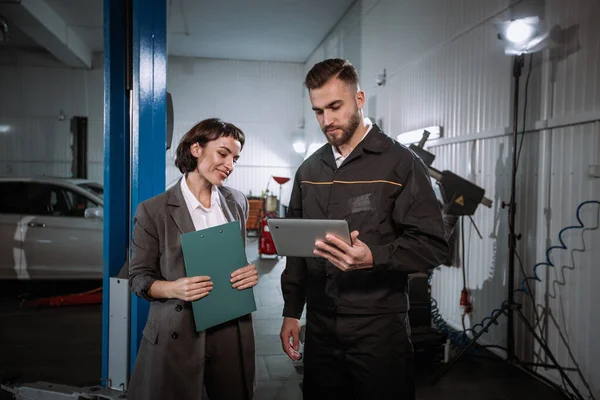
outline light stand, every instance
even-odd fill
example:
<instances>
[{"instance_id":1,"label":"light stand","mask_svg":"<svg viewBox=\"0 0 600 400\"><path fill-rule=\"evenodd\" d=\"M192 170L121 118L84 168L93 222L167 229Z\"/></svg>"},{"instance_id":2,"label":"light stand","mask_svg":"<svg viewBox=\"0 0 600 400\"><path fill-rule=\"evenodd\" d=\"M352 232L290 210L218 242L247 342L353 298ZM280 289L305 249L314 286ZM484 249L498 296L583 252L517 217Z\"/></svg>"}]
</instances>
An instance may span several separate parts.
<instances>
[{"instance_id":1,"label":"light stand","mask_svg":"<svg viewBox=\"0 0 600 400\"><path fill-rule=\"evenodd\" d=\"M513 74L514 84L513 109L513 148L510 202L507 204L503 202L502 207L509 207L509 247L508 280L508 299L489 321L471 340L467 345L460 350L439 375L432 380L431 384L435 385L471 347L475 344L479 337L486 333L492 324L497 324L497 320L501 315L506 314L508 319L507 328L507 356L506 361L539 380L561 392L567 398L571 398L563 388L536 372L524 367L540 367L557 369L564 381L574 393L575 398L585 400L565 371L574 369L562 368L545 342L535 331L535 329L522 312L521 305L514 301L515 258L516 252L516 242L522 236L516 234L515 226L516 212L516 185L518 145L517 141L518 135L518 118L519 82L524 61L524 54L514 56ZM524 323L528 330L545 352L553 364L544 364L523 362L515 355L514 328L514 316L515 312Z\"/></svg>"},{"instance_id":2,"label":"light stand","mask_svg":"<svg viewBox=\"0 0 600 400\"><path fill-rule=\"evenodd\" d=\"M521 54L514 57L513 72L514 89L513 98L513 130L512 137L513 145L511 183L511 194L509 204L502 202L502 207L509 207L509 239L508 280L507 321L507 359L510 361L515 358L514 331L514 318L513 311L515 307L514 296L514 289L516 242L520 240L521 234L517 235L515 227L516 211L516 185L518 144L517 140L518 136L518 120L519 86L522 69L524 62L524 55Z\"/></svg>"}]
</instances>

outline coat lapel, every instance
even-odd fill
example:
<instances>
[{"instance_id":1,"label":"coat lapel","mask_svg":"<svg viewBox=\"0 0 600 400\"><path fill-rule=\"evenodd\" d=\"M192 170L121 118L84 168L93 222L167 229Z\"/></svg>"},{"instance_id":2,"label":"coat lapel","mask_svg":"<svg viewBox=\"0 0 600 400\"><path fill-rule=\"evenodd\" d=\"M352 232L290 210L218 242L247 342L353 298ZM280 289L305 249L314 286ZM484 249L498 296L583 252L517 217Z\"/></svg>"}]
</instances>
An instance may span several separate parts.
<instances>
[{"instance_id":1,"label":"coat lapel","mask_svg":"<svg viewBox=\"0 0 600 400\"><path fill-rule=\"evenodd\" d=\"M224 194L220 187L218 191L223 212L228 222L231 222L235 220L239 220L236 204L230 197L230 193L225 193Z\"/></svg>"},{"instance_id":2,"label":"coat lapel","mask_svg":"<svg viewBox=\"0 0 600 400\"><path fill-rule=\"evenodd\" d=\"M195 228L190 214L186 205L180 185L182 181L180 181L169 190L168 206L170 206L170 215L173 220L182 234L195 231ZM231 194L230 193L219 188L218 191L223 212L227 221L229 222L240 219L236 203L230 198Z\"/></svg>"},{"instance_id":3,"label":"coat lapel","mask_svg":"<svg viewBox=\"0 0 600 400\"><path fill-rule=\"evenodd\" d=\"M195 231L195 228L190 214L185 203L181 189L181 179L177 184L172 187L169 191L168 205L171 206L169 212L171 217L182 234Z\"/></svg>"},{"instance_id":4,"label":"coat lapel","mask_svg":"<svg viewBox=\"0 0 600 400\"><path fill-rule=\"evenodd\" d=\"M240 230L244 246L246 246L246 242L245 231L246 231L245 220L241 216L243 215L243 211L241 211L241 206L233 200L231 192L226 188L220 186L218 191L220 196L221 207L226 218L228 222L237 221L240 225Z\"/></svg>"}]
</instances>

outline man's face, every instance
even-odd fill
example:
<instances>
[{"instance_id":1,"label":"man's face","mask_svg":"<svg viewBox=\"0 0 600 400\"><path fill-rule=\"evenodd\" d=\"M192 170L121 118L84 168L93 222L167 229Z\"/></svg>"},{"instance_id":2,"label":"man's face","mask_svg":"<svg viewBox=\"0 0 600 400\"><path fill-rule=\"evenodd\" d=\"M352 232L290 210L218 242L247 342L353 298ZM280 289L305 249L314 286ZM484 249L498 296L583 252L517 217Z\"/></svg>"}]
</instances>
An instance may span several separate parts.
<instances>
[{"instance_id":1,"label":"man's face","mask_svg":"<svg viewBox=\"0 0 600 400\"><path fill-rule=\"evenodd\" d=\"M328 141L332 145L338 147L349 142L359 125L360 124L361 116L359 109L364 103L364 93L360 91L357 92L355 87L336 78L328 80L321 88L309 90L309 95L312 106L320 126Z\"/></svg>"}]
</instances>

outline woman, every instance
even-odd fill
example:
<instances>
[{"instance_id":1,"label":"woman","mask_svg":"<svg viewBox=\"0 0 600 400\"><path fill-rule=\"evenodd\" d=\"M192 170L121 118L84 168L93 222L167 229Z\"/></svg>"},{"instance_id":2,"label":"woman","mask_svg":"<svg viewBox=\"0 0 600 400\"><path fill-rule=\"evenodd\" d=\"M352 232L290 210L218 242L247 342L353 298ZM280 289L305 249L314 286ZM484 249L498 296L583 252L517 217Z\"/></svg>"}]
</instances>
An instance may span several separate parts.
<instances>
[{"instance_id":1,"label":"woman","mask_svg":"<svg viewBox=\"0 0 600 400\"><path fill-rule=\"evenodd\" d=\"M217 119L208 119L200 122L184 135L177 149L176 165L184 175L178 183L167 191L140 204L135 215L133 250L129 271L129 284L136 295L152 302L128 390L128 398L134 400L201 399L204 385L210 400L229 399L253 399L255 364L255 348L251 314L202 332L196 332L190 303L210 295L212 284L208 276L186 277L180 235L195 230L203 229L239 219L244 240L246 235L245 223L248 215L248 201L242 193L222 185L232 171L245 141L244 133L235 126ZM240 290L255 286L259 280L255 266L251 264L233 272L231 280L232 286Z\"/></svg>"}]
</instances>

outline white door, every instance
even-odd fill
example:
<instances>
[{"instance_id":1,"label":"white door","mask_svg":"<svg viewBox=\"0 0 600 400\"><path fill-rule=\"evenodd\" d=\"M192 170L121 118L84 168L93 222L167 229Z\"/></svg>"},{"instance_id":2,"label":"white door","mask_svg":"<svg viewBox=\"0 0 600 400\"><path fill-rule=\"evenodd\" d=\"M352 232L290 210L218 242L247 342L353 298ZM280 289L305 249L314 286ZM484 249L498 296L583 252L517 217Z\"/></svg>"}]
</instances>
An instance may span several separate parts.
<instances>
[{"instance_id":1,"label":"white door","mask_svg":"<svg viewBox=\"0 0 600 400\"><path fill-rule=\"evenodd\" d=\"M20 182L0 182L0 224L0 279L28 279L29 277L26 271L22 271L23 253L22 245L23 239L23 226L27 222L23 215L26 208L27 199L25 189L25 184Z\"/></svg>"},{"instance_id":2,"label":"white door","mask_svg":"<svg viewBox=\"0 0 600 400\"><path fill-rule=\"evenodd\" d=\"M102 275L102 233L103 223L101 219L85 219L84 214L86 208L98 206L86 197L57 185L34 183L28 183L28 220L23 235L23 250L26 262L26 270L32 279L100 279Z\"/></svg>"}]
</instances>

